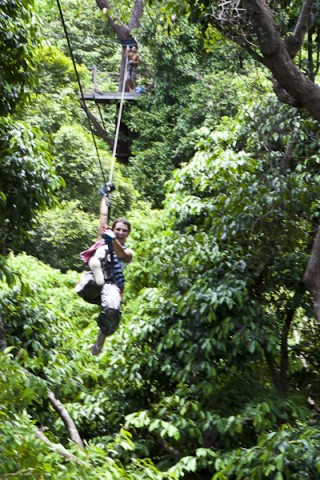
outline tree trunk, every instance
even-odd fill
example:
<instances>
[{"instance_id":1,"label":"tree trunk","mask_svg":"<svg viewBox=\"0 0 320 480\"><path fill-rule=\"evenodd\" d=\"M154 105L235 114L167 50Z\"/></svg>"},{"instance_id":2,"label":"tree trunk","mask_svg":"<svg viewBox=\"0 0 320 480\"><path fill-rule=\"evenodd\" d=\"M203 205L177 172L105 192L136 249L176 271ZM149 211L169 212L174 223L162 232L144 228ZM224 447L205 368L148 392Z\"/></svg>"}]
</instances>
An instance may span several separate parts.
<instances>
[{"instance_id":1,"label":"tree trunk","mask_svg":"<svg viewBox=\"0 0 320 480\"><path fill-rule=\"evenodd\" d=\"M80 459L79 459L60 444L56 444L50 441L40 429L37 429L35 434L37 438L41 440L49 446L51 450L57 453L63 457L68 460L74 461L79 464L81 465L82 463Z\"/></svg>"},{"instance_id":2,"label":"tree trunk","mask_svg":"<svg viewBox=\"0 0 320 480\"><path fill-rule=\"evenodd\" d=\"M120 69L119 87L119 91L122 91L123 85L123 81L125 80L126 68L125 69L126 61L126 46L132 44L137 44L137 43L132 36L132 31L140 26L140 20L143 14L144 4L144 0L135 0L133 5L131 18L128 25L124 24L117 16L112 15L112 9L110 5L108 0L96 0L97 5L107 17L108 24L116 34L119 40L122 45L122 55Z\"/></svg>"},{"instance_id":3,"label":"tree trunk","mask_svg":"<svg viewBox=\"0 0 320 480\"><path fill-rule=\"evenodd\" d=\"M311 293L313 299L314 305L315 314L318 321L320 321L320 226L318 226L317 233L313 245L310 258L304 275L304 282L308 291Z\"/></svg>"},{"instance_id":4,"label":"tree trunk","mask_svg":"<svg viewBox=\"0 0 320 480\"><path fill-rule=\"evenodd\" d=\"M283 47L283 42L281 41L282 45L279 45L279 49L270 57L264 57L265 64L270 70L280 86L288 92L297 101L297 105L304 106L315 119L320 121L320 88L302 73L299 69L293 62L286 51Z\"/></svg>"},{"instance_id":5,"label":"tree trunk","mask_svg":"<svg viewBox=\"0 0 320 480\"><path fill-rule=\"evenodd\" d=\"M74 423L72 419L67 411L59 400L55 396L51 390L48 390L48 398L51 404L58 414L63 421L70 435L70 439L80 447L84 448L84 444Z\"/></svg>"},{"instance_id":6,"label":"tree trunk","mask_svg":"<svg viewBox=\"0 0 320 480\"><path fill-rule=\"evenodd\" d=\"M106 131L93 114L86 106L86 105L81 98L80 102L81 106L86 112L95 129L97 135L104 140L106 144L108 144L111 149L113 148L113 139L111 139Z\"/></svg>"},{"instance_id":7,"label":"tree trunk","mask_svg":"<svg viewBox=\"0 0 320 480\"><path fill-rule=\"evenodd\" d=\"M295 49L289 47L282 39L276 28L271 10L264 0L245 0L245 2L252 25L257 36L260 50L262 55L261 62L269 69L279 85L283 89L292 97L296 100L298 106L304 106L315 119L320 120L320 87L314 83L302 73L292 60L292 54L297 51L297 44L301 47L303 37L307 30L305 18L304 20L304 27L295 38L295 45ZM311 8L313 2L309 0L308 7ZM290 45L294 44L293 40Z\"/></svg>"},{"instance_id":8,"label":"tree trunk","mask_svg":"<svg viewBox=\"0 0 320 480\"><path fill-rule=\"evenodd\" d=\"M3 351L7 346L6 338L5 335L5 329L1 314L0 315L0 350Z\"/></svg>"}]
</instances>

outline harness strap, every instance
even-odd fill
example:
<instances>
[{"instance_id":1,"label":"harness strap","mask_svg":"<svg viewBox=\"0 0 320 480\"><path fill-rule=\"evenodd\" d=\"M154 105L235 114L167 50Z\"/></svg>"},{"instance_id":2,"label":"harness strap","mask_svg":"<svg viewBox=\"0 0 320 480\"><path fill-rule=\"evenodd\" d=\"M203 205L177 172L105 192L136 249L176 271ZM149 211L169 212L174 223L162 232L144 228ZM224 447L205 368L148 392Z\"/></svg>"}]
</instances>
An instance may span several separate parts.
<instances>
[{"instance_id":1,"label":"harness strap","mask_svg":"<svg viewBox=\"0 0 320 480\"><path fill-rule=\"evenodd\" d=\"M106 254L104 258L100 260L105 280L108 281L112 280L122 291L124 287L125 281L123 273L123 269L120 261L113 250L111 248Z\"/></svg>"}]
</instances>

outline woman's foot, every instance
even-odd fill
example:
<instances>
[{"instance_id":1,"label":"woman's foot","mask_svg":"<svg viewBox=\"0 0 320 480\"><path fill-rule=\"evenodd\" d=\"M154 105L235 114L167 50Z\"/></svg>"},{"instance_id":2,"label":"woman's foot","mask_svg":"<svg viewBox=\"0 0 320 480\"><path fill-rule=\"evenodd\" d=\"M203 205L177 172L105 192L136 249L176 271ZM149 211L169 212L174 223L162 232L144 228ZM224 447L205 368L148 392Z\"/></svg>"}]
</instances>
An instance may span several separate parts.
<instances>
[{"instance_id":1,"label":"woman's foot","mask_svg":"<svg viewBox=\"0 0 320 480\"><path fill-rule=\"evenodd\" d=\"M103 346L104 345L98 346L96 342L92 347L92 354L95 355L99 355L101 353Z\"/></svg>"},{"instance_id":2,"label":"woman's foot","mask_svg":"<svg viewBox=\"0 0 320 480\"><path fill-rule=\"evenodd\" d=\"M100 329L95 343L92 348L92 354L95 355L99 355L101 352L103 348L104 342L106 337L102 332Z\"/></svg>"}]
</instances>

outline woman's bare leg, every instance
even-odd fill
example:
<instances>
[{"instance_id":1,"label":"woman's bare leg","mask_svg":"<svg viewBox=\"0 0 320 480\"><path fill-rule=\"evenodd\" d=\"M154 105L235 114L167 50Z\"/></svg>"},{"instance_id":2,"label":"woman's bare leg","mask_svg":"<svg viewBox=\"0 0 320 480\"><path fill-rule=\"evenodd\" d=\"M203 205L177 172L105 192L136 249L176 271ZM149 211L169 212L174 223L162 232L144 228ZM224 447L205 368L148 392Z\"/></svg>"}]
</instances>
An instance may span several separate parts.
<instances>
[{"instance_id":1,"label":"woman's bare leg","mask_svg":"<svg viewBox=\"0 0 320 480\"><path fill-rule=\"evenodd\" d=\"M106 337L102 332L101 329L100 329L95 343L92 348L92 354L94 355L98 355L102 350Z\"/></svg>"}]
</instances>

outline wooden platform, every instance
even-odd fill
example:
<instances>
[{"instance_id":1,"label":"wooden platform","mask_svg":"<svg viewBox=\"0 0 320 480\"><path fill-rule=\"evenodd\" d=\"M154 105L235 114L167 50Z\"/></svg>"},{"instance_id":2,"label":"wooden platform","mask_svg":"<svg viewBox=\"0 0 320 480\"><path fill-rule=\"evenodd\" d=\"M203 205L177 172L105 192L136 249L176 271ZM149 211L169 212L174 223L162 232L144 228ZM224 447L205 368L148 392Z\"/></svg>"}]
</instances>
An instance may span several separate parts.
<instances>
[{"instance_id":1,"label":"wooden platform","mask_svg":"<svg viewBox=\"0 0 320 480\"><path fill-rule=\"evenodd\" d=\"M107 93L97 92L90 92L85 94L84 95L84 99L87 101L94 101L98 103L107 103L113 100L116 101L121 100L122 94L121 92L111 92ZM140 96L143 94L139 93L133 93L125 92L124 95L124 100L135 100Z\"/></svg>"}]
</instances>

